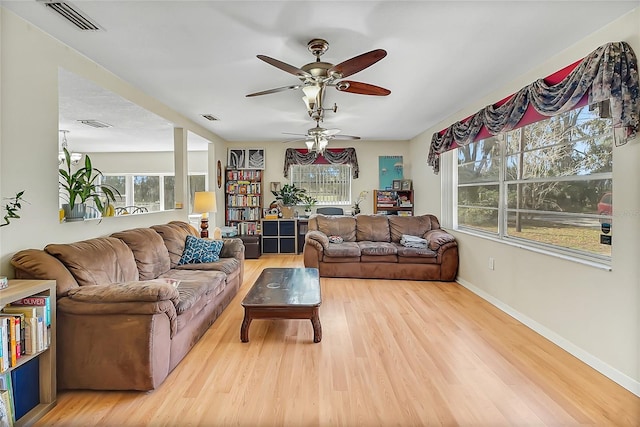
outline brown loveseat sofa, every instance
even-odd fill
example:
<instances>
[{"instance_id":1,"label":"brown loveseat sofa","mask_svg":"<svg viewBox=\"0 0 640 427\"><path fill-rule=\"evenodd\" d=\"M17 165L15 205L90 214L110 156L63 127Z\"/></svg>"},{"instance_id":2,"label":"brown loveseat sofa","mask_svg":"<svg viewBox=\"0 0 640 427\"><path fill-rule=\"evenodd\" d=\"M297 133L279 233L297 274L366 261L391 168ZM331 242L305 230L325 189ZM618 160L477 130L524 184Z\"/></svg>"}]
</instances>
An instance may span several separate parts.
<instances>
[{"instance_id":1,"label":"brown loveseat sofa","mask_svg":"<svg viewBox=\"0 0 640 427\"><path fill-rule=\"evenodd\" d=\"M317 215L310 218L304 246L304 266L318 268L322 277L339 277L454 281L457 274L458 264L458 247L454 237L441 228L436 217L432 215L410 217L378 215L332 216ZM428 246L424 248L405 247L401 242L403 235L419 237L428 241ZM342 240L342 243L332 243L331 240ZM331 239L331 236L338 237L342 239Z\"/></svg>"},{"instance_id":2,"label":"brown loveseat sofa","mask_svg":"<svg viewBox=\"0 0 640 427\"><path fill-rule=\"evenodd\" d=\"M67 244L49 244L42 250L30 249L17 252L12 259L17 278L57 280L57 383L59 389L132 390L151 390L159 386L212 324L237 293L243 280L244 248L241 239L225 239L218 262L178 265L188 235L198 236L197 231L185 221L128 230L103 237ZM180 280L179 286L167 282L164 278Z\"/></svg>"}]
</instances>

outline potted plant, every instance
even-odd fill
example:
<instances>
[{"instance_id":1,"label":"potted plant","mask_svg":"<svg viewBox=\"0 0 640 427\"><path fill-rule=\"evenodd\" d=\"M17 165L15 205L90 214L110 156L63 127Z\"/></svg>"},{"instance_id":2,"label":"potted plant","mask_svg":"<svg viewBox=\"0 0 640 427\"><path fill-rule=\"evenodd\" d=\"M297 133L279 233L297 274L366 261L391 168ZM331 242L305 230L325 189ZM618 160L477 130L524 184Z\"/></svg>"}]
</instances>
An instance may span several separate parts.
<instances>
[{"instance_id":1,"label":"potted plant","mask_svg":"<svg viewBox=\"0 0 640 427\"><path fill-rule=\"evenodd\" d=\"M361 202L365 200L368 193L368 191L364 190L362 191L361 191L353 206L353 212L352 210L353 215L358 215L361 211L360 206L359 206Z\"/></svg>"},{"instance_id":2,"label":"potted plant","mask_svg":"<svg viewBox=\"0 0 640 427\"><path fill-rule=\"evenodd\" d=\"M6 198L8 200L4 207L6 213L3 219L5 221L0 224L0 227L6 226L10 224L10 219L19 219L18 211L21 209L21 203L25 200L22 197L24 193L24 190L17 193L14 197Z\"/></svg>"},{"instance_id":3,"label":"potted plant","mask_svg":"<svg viewBox=\"0 0 640 427\"><path fill-rule=\"evenodd\" d=\"M304 211L307 216L311 215L311 208L317 203L317 199L305 193L301 197L301 202L304 206L305 207Z\"/></svg>"},{"instance_id":4,"label":"potted plant","mask_svg":"<svg viewBox=\"0 0 640 427\"><path fill-rule=\"evenodd\" d=\"M295 184L290 185L285 183L279 191L272 191L273 195L277 198L275 199L280 202L282 206L281 210L282 212L283 218L293 218L293 206L294 206L302 202L302 196L306 193L306 189L301 188L295 186Z\"/></svg>"},{"instance_id":5,"label":"potted plant","mask_svg":"<svg viewBox=\"0 0 640 427\"><path fill-rule=\"evenodd\" d=\"M85 161L84 166L73 172L71 168L70 153L66 148L63 148L66 162L66 168L59 168L60 188L68 203L63 204L66 221L83 221L86 208L85 201L92 200L99 211L103 214L112 201L115 202L115 195L121 196L117 189L106 184L98 184L98 178L103 176L101 171L93 167L89 156L85 154Z\"/></svg>"}]
</instances>

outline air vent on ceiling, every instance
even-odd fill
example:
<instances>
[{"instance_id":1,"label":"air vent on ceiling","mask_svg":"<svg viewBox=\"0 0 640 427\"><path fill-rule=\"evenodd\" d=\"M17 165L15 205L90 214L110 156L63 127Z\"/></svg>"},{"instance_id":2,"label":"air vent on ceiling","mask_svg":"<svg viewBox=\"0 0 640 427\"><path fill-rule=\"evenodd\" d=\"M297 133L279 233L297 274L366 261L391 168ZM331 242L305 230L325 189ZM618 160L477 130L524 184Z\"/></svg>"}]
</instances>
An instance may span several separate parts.
<instances>
[{"instance_id":1,"label":"air vent on ceiling","mask_svg":"<svg viewBox=\"0 0 640 427\"><path fill-rule=\"evenodd\" d=\"M210 114L201 114L203 115L201 116L210 121L218 121L220 120L216 117Z\"/></svg>"},{"instance_id":2,"label":"air vent on ceiling","mask_svg":"<svg viewBox=\"0 0 640 427\"><path fill-rule=\"evenodd\" d=\"M96 120L95 120L89 119L91 120L79 120L77 121L85 125L96 128L108 128L113 126L110 124Z\"/></svg>"},{"instance_id":3,"label":"air vent on ceiling","mask_svg":"<svg viewBox=\"0 0 640 427\"><path fill-rule=\"evenodd\" d=\"M37 0L42 2L47 7L58 13L58 14L81 30L86 31L96 31L101 29L100 27L82 12L80 11L74 6L69 3L49 0Z\"/></svg>"}]
</instances>

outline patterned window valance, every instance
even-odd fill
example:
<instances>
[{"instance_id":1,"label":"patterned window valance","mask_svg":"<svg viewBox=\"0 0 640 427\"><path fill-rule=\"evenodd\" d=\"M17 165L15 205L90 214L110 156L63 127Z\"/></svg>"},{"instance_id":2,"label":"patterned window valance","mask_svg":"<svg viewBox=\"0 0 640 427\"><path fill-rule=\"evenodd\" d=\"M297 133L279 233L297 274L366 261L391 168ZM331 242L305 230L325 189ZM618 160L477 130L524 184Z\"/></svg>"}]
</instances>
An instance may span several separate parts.
<instances>
[{"instance_id":1,"label":"patterned window valance","mask_svg":"<svg viewBox=\"0 0 640 427\"><path fill-rule=\"evenodd\" d=\"M352 168L352 178L357 179L359 175L359 168L355 148L349 147L351 148L339 149L326 149L322 155L322 156L329 164L350 164ZM288 178L290 165L307 165L315 163L319 156L316 152L309 152L306 150L300 150L292 148L288 148L285 153L284 168L284 176Z\"/></svg>"},{"instance_id":2,"label":"patterned window valance","mask_svg":"<svg viewBox=\"0 0 640 427\"><path fill-rule=\"evenodd\" d=\"M583 59L563 80L556 84L548 85L543 78L523 88L499 106L491 105L484 108L466 120L457 122L442 132L435 133L432 138L427 162L438 174L440 154L461 145L466 145L474 141L483 127L492 135L515 129L527 110L531 105L539 115L550 116L566 112L579 106L580 101L587 95L588 104L610 101L610 106L614 127L623 130L616 133L616 144L622 144L636 136L640 126L640 94L637 59L631 47L625 42L611 42L600 47Z\"/></svg>"}]
</instances>

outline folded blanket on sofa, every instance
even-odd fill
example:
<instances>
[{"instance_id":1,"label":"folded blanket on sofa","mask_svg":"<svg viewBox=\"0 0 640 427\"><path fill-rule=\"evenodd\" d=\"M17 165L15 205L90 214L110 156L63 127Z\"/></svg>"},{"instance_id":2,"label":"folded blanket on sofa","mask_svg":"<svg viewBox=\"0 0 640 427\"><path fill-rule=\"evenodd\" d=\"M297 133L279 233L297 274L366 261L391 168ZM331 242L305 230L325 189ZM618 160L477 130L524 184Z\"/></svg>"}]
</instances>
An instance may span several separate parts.
<instances>
[{"instance_id":1,"label":"folded blanket on sofa","mask_svg":"<svg viewBox=\"0 0 640 427\"><path fill-rule=\"evenodd\" d=\"M406 247L417 248L426 248L428 244L427 240L416 236L403 234L400 241L401 244Z\"/></svg>"}]
</instances>

